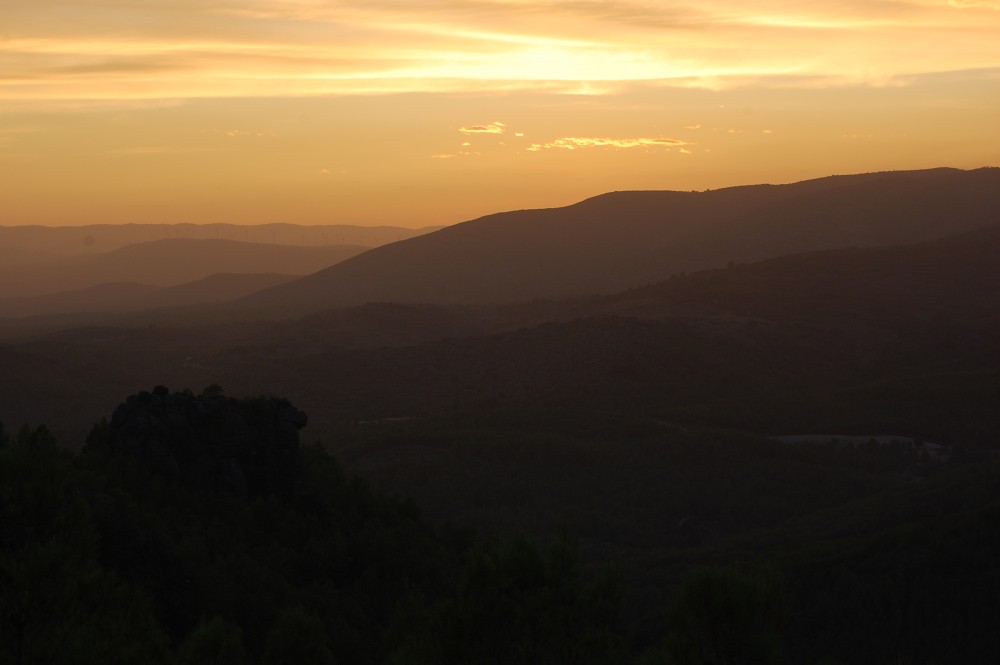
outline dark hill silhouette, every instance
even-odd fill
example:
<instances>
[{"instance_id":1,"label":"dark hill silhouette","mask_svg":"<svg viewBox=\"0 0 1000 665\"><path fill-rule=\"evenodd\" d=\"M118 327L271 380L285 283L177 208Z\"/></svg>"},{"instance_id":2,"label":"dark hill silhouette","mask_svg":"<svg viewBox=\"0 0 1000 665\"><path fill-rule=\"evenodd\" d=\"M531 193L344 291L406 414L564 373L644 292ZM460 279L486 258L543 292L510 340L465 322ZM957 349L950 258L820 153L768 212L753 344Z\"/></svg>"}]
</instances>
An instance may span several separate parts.
<instances>
[{"instance_id":1,"label":"dark hill silhouette","mask_svg":"<svg viewBox=\"0 0 1000 665\"><path fill-rule=\"evenodd\" d=\"M767 260L681 276L592 302L589 314L653 318L684 316L707 317L715 316L752 317L759 321L822 321L832 326L863 321L901 333L932 318L949 319L954 323L974 319L993 320L1000 311L1000 293L987 285L1000 282L1000 224L942 238L911 244L860 249L852 248L789 255Z\"/></svg>"},{"instance_id":2,"label":"dark hill silhouette","mask_svg":"<svg viewBox=\"0 0 1000 665\"><path fill-rule=\"evenodd\" d=\"M394 349L344 350L336 347L344 331L313 329L304 345L269 342L205 361L208 366L226 365L254 375L227 374L227 385L250 379L253 390L296 377L295 398L322 419L329 406L371 417L428 412L478 404L590 405L594 408L683 409L740 426L807 431L841 426L906 431L931 439L982 440L965 423L979 423L985 433L1000 430L991 394L984 386L1000 367L1000 264L1000 230L986 229L908 246L837 250L799 255L699 273L606 298L552 304L549 313L537 312L534 320L550 322L511 331L509 321L518 319L518 306L493 321L503 332ZM443 317L441 338L452 333L453 323ZM879 392L880 381L902 384ZM300 323L284 327L301 335ZM326 317L340 325L345 317Z\"/></svg>"},{"instance_id":3,"label":"dark hill silhouette","mask_svg":"<svg viewBox=\"0 0 1000 665\"><path fill-rule=\"evenodd\" d=\"M479 404L526 404L697 413L700 421L779 433L819 431L889 431L936 439L978 438L1000 430L992 389L985 385L1000 369L1000 232L984 230L907 246L838 250L798 255L694 274L611 296L490 308L404 305L372 305L274 323L206 325L185 329L174 316L156 324L69 330L14 345L4 367L9 377L0 402L18 406L23 416L69 429L68 417L116 398L125 385L161 380L177 385L221 384L251 395L275 386L314 415L318 429L336 420L418 414ZM879 391L877 385L900 381L896 388ZM77 381L85 381L89 389L79 394ZM982 428L982 434L969 433L970 423Z\"/></svg>"},{"instance_id":4,"label":"dark hill silhouette","mask_svg":"<svg viewBox=\"0 0 1000 665\"><path fill-rule=\"evenodd\" d=\"M36 265L56 259L58 255L53 253L31 248L26 248L18 246L12 246L0 245L0 264L7 266L17 266Z\"/></svg>"},{"instance_id":5,"label":"dark hill silhouette","mask_svg":"<svg viewBox=\"0 0 1000 665\"><path fill-rule=\"evenodd\" d=\"M311 247L249 243L227 240L170 239L130 245L107 253L66 258L40 266L0 269L0 298L47 294L106 283L123 282L170 286L201 279L219 273L253 273L308 274L364 252L368 248L349 245L335 245Z\"/></svg>"},{"instance_id":6,"label":"dark hill silhouette","mask_svg":"<svg viewBox=\"0 0 1000 665\"><path fill-rule=\"evenodd\" d=\"M256 292L260 290L296 279L299 275L286 275L274 273L251 274L231 273L219 273L195 281L168 287L162 287L128 282L100 284L82 289L36 296L0 299L0 317L22 317L60 314L114 312L126 312L224 302Z\"/></svg>"},{"instance_id":7,"label":"dark hill silhouette","mask_svg":"<svg viewBox=\"0 0 1000 665\"><path fill-rule=\"evenodd\" d=\"M1000 210L1000 169L959 170L936 169L916 172L893 172L824 178L787 185L760 185L701 192L618 192L599 196L564 208L518 211L492 215L380 248L310 276L243 299L237 305L303 311L380 301L443 303L503 302L594 293L608 293L665 278L673 273L719 267L730 261L753 261L789 253L852 246L870 246L921 241L994 223Z\"/></svg>"},{"instance_id":8,"label":"dark hill silhouette","mask_svg":"<svg viewBox=\"0 0 1000 665\"><path fill-rule=\"evenodd\" d=\"M90 311L94 312L113 311L121 308L123 304L147 297L160 289L156 286L131 282L113 282L94 285L80 289L34 296L28 296L0 299L0 318L9 317L23 317L67 312Z\"/></svg>"},{"instance_id":9,"label":"dark hill silhouette","mask_svg":"<svg viewBox=\"0 0 1000 665\"><path fill-rule=\"evenodd\" d=\"M223 302L296 279L298 275L274 273L244 274L240 273L218 273L196 281L163 288L134 303L131 307L146 309L162 307L174 307L195 304Z\"/></svg>"}]
</instances>

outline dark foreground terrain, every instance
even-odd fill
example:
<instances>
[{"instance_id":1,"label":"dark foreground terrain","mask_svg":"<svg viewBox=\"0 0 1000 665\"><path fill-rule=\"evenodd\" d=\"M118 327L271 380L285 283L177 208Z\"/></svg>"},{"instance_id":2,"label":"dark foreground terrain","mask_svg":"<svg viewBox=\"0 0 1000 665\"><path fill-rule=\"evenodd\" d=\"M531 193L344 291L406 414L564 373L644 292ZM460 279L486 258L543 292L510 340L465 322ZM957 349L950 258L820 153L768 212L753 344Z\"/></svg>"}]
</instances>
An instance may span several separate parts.
<instances>
[{"instance_id":1,"label":"dark foreground terrain","mask_svg":"<svg viewBox=\"0 0 1000 665\"><path fill-rule=\"evenodd\" d=\"M285 399L224 397L215 387L198 396L160 388L131 396L94 430L79 455L62 451L43 427L3 435L0 462L3 495L2 624L3 662L681 663L992 662L1000 653L995 627L1000 617L996 558L1000 540L1000 464L986 455L934 462L908 445L790 445L726 431L679 429L638 420L552 414L490 414L366 432L369 456L403 467L416 448L434 448L451 469L432 474L425 455L416 454L429 493L455 503L452 527L422 515L413 501L389 497L350 477L326 450L297 440L308 418ZM484 524L478 535L457 524Z\"/></svg>"}]
</instances>

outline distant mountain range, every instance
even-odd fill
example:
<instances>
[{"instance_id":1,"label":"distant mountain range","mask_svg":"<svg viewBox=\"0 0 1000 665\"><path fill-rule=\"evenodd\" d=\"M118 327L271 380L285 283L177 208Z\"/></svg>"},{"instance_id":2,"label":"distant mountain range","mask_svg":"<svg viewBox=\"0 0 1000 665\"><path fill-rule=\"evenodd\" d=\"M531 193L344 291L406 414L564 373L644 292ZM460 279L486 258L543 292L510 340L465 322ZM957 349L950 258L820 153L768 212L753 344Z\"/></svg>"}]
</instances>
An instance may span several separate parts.
<instances>
[{"instance_id":1,"label":"distant mountain range","mask_svg":"<svg viewBox=\"0 0 1000 665\"><path fill-rule=\"evenodd\" d=\"M0 226L0 259L22 263L35 261L40 259L109 252L127 245L170 239L205 240L228 240L275 245L315 246L338 245L353 245L373 247L433 231L442 227L430 227L418 229L388 226L325 225L307 226L280 223L259 225L217 224L183 224L108 224L77 226Z\"/></svg>"},{"instance_id":2,"label":"distant mountain range","mask_svg":"<svg viewBox=\"0 0 1000 665\"><path fill-rule=\"evenodd\" d=\"M811 252L690 274L606 296L494 306L373 304L268 322L210 323L196 312L118 323L112 319L0 346L9 380L0 397L11 419L15 413L61 426L97 405L113 401L129 385L161 382L186 388L218 383L245 395L276 389L307 409L317 431L342 418L381 418L487 405L585 406L669 414L671 418L777 433L821 431L893 432L939 440L984 440L1000 429L995 394L1000 348L1000 228L988 227L935 240L887 247ZM91 386L85 394L77 392L80 380Z\"/></svg>"},{"instance_id":3,"label":"distant mountain range","mask_svg":"<svg viewBox=\"0 0 1000 665\"><path fill-rule=\"evenodd\" d=\"M230 273L219 273L191 282L165 287L129 282L104 283L76 290L33 296L0 299L0 315L10 317L21 317L76 313L124 312L225 302L292 280L299 276L273 273L250 274Z\"/></svg>"},{"instance_id":4,"label":"distant mountain range","mask_svg":"<svg viewBox=\"0 0 1000 665\"><path fill-rule=\"evenodd\" d=\"M663 280L671 275L808 251L917 242L981 227L1000 217L1000 168L965 171L950 169L837 176L785 185L759 185L700 192L615 192L562 208L500 213L438 230L340 226L308 227L280 224L244 227L232 225L140 225L76 227L0 227L0 317L91 312L121 312L235 300L228 308L232 316L290 316L375 302L475 305L606 294ZM216 274L215 282L164 292L161 288L196 282ZM133 240L164 235L183 236L126 244L111 251L95 251ZM341 244L350 239L381 247ZM257 243L228 238L239 237L269 240Z\"/></svg>"},{"instance_id":5,"label":"distant mountain range","mask_svg":"<svg viewBox=\"0 0 1000 665\"><path fill-rule=\"evenodd\" d=\"M612 292L664 279L672 274L773 257L791 253L854 246L864 247L922 241L995 223L1000 215L1000 168L971 170L941 169L831 177L785 185L760 185L699 192L615 192L562 208L518 211L496 214L381 247L311 275L242 299L237 305L295 313L381 301L411 303L496 303Z\"/></svg>"},{"instance_id":6,"label":"distant mountain range","mask_svg":"<svg viewBox=\"0 0 1000 665\"><path fill-rule=\"evenodd\" d=\"M171 286L202 279L220 273L236 273L251 274L270 273L303 275L311 273L366 251L366 247L351 245L299 246L287 245L273 245L226 240L167 239L128 245L110 252L72 256L25 266L0 266L0 298L22 297L70 291L93 286L126 282L157 286ZM107 287L106 292L113 292L117 287Z\"/></svg>"}]
</instances>

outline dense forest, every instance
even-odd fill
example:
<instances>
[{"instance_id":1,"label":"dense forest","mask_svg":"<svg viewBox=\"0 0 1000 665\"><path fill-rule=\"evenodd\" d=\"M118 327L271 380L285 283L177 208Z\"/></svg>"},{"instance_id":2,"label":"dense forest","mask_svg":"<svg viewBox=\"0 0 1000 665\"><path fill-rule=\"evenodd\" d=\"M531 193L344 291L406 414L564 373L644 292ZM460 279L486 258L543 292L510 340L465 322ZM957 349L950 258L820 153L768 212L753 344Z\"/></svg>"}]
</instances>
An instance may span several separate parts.
<instances>
[{"instance_id":1,"label":"dense forest","mask_svg":"<svg viewBox=\"0 0 1000 665\"><path fill-rule=\"evenodd\" d=\"M1000 461L987 459L936 461L904 444L791 445L719 431L663 432L641 422L542 422L528 414L479 414L478 445L495 448L493 470L507 464L516 494L543 475L547 493L580 492L567 504L581 507L558 532L546 532L526 491L519 529L485 528L477 532L422 517L414 501L383 495L346 472L323 446L299 444L306 415L282 398L226 398L219 388L172 393L163 387L131 396L93 430L79 455L62 449L43 426L2 434L2 569L2 662L359 663L886 663L992 662L999 656L1000 584L993 558L1000 544ZM467 442L469 423L453 419L414 427L389 422L377 436L385 441L403 436ZM484 525L510 502L485 496L476 508ZM594 551L594 542L622 542L617 553ZM554 473L585 478L560 484ZM658 492L640 475L659 478Z\"/></svg>"}]
</instances>

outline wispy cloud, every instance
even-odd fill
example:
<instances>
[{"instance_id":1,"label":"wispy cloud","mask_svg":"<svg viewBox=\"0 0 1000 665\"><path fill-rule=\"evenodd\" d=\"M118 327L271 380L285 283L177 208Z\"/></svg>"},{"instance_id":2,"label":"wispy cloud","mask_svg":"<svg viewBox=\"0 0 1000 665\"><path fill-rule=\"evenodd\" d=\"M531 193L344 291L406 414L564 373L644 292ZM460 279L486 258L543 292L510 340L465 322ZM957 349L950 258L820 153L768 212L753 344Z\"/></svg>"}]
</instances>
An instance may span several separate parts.
<instances>
[{"instance_id":1,"label":"wispy cloud","mask_svg":"<svg viewBox=\"0 0 1000 665\"><path fill-rule=\"evenodd\" d=\"M692 145L688 142L671 138L603 138L581 137L563 137L550 142L532 144L527 150L534 152L550 149L572 150L586 148L602 147L624 149L644 147L671 148Z\"/></svg>"},{"instance_id":2,"label":"wispy cloud","mask_svg":"<svg viewBox=\"0 0 1000 665\"><path fill-rule=\"evenodd\" d=\"M482 153L475 151L461 151L454 153L438 153L431 155L431 158L436 159L450 159L460 157L480 156Z\"/></svg>"},{"instance_id":3,"label":"wispy cloud","mask_svg":"<svg viewBox=\"0 0 1000 665\"><path fill-rule=\"evenodd\" d=\"M114 0L78 0L58 4L33 0L5 0L2 12L3 51L0 55L0 100L179 99L202 97L255 97L438 91L536 89L605 94L623 81L659 81L683 86L732 87L746 81L782 77L788 85L811 80L882 81L922 73L1000 67L998 0L840 0L833 2L710 0L691 4L633 0L338 0L144 0L139 4Z\"/></svg>"},{"instance_id":4,"label":"wispy cloud","mask_svg":"<svg viewBox=\"0 0 1000 665\"><path fill-rule=\"evenodd\" d=\"M151 156L174 155L192 154L210 152L215 150L211 148L182 147L170 146L135 146L131 147L108 150L105 154L120 156Z\"/></svg>"},{"instance_id":5,"label":"wispy cloud","mask_svg":"<svg viewBox=\"0 0 1000 665\"><path fill-rule=\"evenodd\" d=\"M458 131L464 134L503 134L506 130L506 125L502 122L496 121L488 124L478 124L461 127Z\"/></svg>"},{"instance_id":6,"label":"wispy cloud","mask_svg":"<svg viewBox=\"0 0 1000 665\"><path fill-rule=\"evenodd\" d=\"M954 7L962 9L973 8L986 8L996 10L1000 10L1000 2L993 2L981 0L949 0L949 4Z\"/></svg>"},{"instance_id":7,"label":"wispy cloud","mask_svg":"<svg viewBox=\"0 0 1000 665\"><path fill-rule=\"evenodd\" d=\"M3 0L3 48L0 54L0 99L6 103L22 100L127 100L473 91L548 90L565 93L610 94L617 84L644 81L688 87L728 88L778 76L793 87L797 81L842 80L871 84L923 73L1000 67L1000 50L996 46L1000 15L998 0L840 0L833 2L719 0L711 3L665 3L652 0L377 0L144 0L140 4L113 0L74 0L56 5L36 0Z\"/></svg>"},{"instance_id":8,"label":"wispy cloud","mask_svg":"<svg viewBox=\"0 0 1000 665\"><path fill-rule=\"evenodd\" d=\"M223 131L224 135L231 138L258 138L273 137L277 135L273 130L259 131L233 129Z\"/></svg>"}]
</instances>

